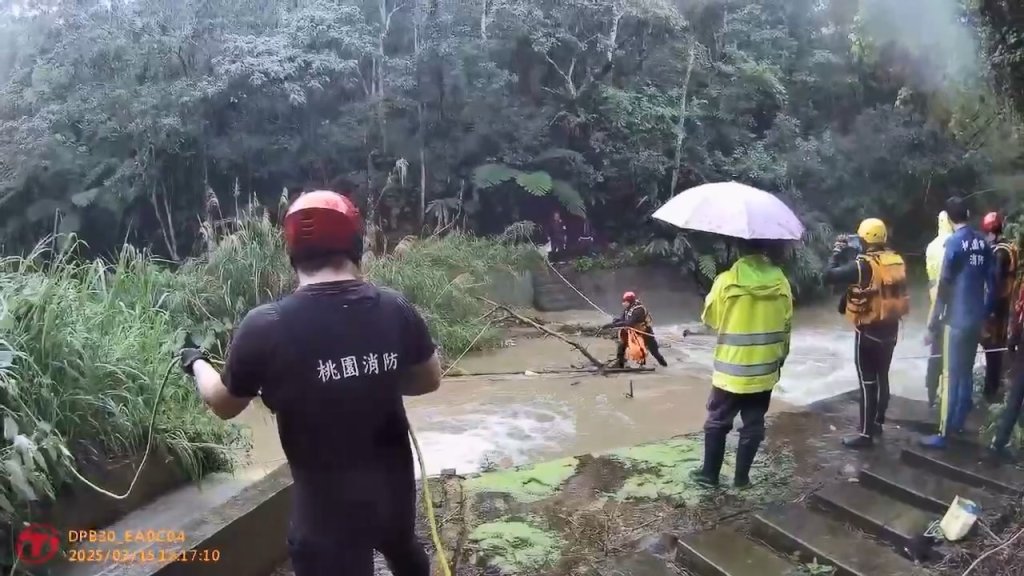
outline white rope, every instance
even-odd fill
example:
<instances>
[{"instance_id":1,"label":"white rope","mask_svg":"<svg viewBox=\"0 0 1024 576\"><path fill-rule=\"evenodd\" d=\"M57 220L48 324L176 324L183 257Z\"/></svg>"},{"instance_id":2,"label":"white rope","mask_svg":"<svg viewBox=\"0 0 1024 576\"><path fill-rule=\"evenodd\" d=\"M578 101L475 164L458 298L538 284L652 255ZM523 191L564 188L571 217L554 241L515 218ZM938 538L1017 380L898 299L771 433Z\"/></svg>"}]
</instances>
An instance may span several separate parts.
<instances>
[{"instance_id":1,"label":"white rope","mask_svg":"<svg viewBox=\"0 0 1024 576\"><path fill-rule=\"evenodd\" d=\"M550 261L544 260L548 266L563 282L597 311L608 316L613 316L597 305L570 282L556 269ZM819 356L795 354L790 354L789 359L818 360L843 360L842 356ZM942 354L924 354L922 355L910 355L893 357L892 361L903 360L925 360L933 358L941 358ZM686 343L687 347L706 350L713 350L715 345L690 341ZM657 338L676 344L683 344L684 340L662 335ZM977 354L1001 352L1009 351L1007 347L987 350L979 350ZM654 337L653 335L634 328L628 328L643 335Z\"/></svg>"}]
</instances>

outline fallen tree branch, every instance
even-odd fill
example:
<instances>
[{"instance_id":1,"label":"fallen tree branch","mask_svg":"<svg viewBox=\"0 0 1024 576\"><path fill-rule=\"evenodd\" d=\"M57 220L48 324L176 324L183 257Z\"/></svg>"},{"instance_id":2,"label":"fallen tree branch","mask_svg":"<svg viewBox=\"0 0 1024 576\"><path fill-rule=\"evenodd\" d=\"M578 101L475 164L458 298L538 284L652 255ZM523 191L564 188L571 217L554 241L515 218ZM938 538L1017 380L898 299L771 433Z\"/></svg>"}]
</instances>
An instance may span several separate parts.
<instances>
[{"instance_id":1,"label":"fallen tree branch","mask_svg":"<svg viewBox=\"0 0 1024 576\"><path fill-rule=\"evenodd\" d=\"M517 313L507 306L492 301L483 297L475 296L475 298L504 311L521 322L530 325L549 336L559 339L577 350L584 356L597 368L598 372L603 374L606 368L605 364L592 355L587 349L578 343L565 337L526 317Z\"/></svg>"}]
</instances>

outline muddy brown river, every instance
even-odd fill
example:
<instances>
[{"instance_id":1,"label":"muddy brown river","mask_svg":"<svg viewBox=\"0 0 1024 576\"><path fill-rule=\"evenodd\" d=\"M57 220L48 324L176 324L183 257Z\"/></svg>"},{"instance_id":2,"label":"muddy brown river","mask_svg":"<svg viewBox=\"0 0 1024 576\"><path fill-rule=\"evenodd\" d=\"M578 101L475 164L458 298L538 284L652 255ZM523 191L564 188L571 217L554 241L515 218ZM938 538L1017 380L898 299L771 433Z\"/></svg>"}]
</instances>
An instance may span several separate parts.
<instances>
[{"instance_id":1,"label":"muddy brown river","mask_svg":"<svg viewBox=\"0 0 1024 576\"><path fill-rule=\"evenodd\" d=\"M519 336L509 340L505 348L467 356L457 366L463 374L514 372L510 375L446 378L438 393L406 400L409 416L424 451L428 474L452 467L460 473L470 473L490 463L505 466L626 446L697 430L702 426L709 381L713 339L696 334L683 338L684 329L699 329L699 308L692 297L679 310L655 311L671 322L655 326L670 365L651 374L626 374L604 377L576 374L530 374L548 370L584 366L587 360L564 343L549 337ZM853 333L830 301L796 311L791 355L777 391L773 410L789 410L857 387L853 358ZM920 306L905 323L891 373L893 395L925 399L923 379L927 350L922 341L925 311ZM239 418L253 430L253 448L248 469L253 473L268 472L284 461L271 414L256 404ZM581 311L545 315L550 321L600 324L608 320L598 312ZM578 338L599 359L613 356L615 341L596 338ZM914 302L927 301L922 294Z\"/></svg>"}]
</instances>

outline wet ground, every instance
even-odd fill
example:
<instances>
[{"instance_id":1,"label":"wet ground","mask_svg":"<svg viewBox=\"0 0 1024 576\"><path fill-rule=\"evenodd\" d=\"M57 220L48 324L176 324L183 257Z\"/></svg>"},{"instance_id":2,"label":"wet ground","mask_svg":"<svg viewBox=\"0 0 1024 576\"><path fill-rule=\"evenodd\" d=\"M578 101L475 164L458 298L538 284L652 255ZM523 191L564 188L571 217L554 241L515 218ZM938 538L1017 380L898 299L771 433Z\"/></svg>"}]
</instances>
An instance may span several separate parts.
<instances>
[{"instance_id":1,"label":"wet ground","mask_svg":"<svg viewBox=\"0 0 1024 576\"><path fill-rule=\"evenodd\" d=\"M456 576L530 575L534 576L723 574L727 576L767 576L832 574L821 565L842 566L840 573L857 576L960 575L965 551L986 537L976 532L963 544L935 544L922 536L931 523L940 519L955 495L979 504L985 529L1000 533L1016 510L1024 487L1024 470L975 459L976 446L966 442L944 456L920 452L915 443L920 433L929 431L931 416L923 403L895 398L884 435L872 450L854 451L843 448L839 439L854 427L857 417L856 400L850 395L814 405L812 411L778 413L769 424L769 438L751 473L756 485L748 490L699 488L687 475L701 463L702 435L685 435L653 443L431 483L448 558L455 558ZM722 472L724 482L731 478L731 453ZM376 576L389 576L381 558ZM429 542L427 526L421 519L423 542ZM998 565L990 567L979 574L998 574ZM290 575L285 565L275 574Z\"/></svg>"}]
</instances>

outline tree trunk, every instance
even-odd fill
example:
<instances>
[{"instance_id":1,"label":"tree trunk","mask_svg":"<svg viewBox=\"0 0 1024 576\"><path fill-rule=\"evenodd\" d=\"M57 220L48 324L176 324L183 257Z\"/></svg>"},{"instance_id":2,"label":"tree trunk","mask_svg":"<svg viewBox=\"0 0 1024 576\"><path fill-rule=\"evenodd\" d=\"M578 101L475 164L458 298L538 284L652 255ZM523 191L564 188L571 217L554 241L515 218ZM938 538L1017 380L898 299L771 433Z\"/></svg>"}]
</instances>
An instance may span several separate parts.
<instances>
[{"instance_id":1,"label":"tree trunk","mask_svg":"<svg viewBox=\"0 0 1024 576\"><path fill-rule=\"evenodd\" d=\"M165 245L173 262L181 262L179 254L173 227L173 221L165 190L163 202L163 208L166 213L166 222L161 212L161 204L158 200L157 188L155 184L151 189L150 199L154 209Z\"/></svg>"},{"instance_id":2,"label":"tree trunk","mask_svg":"<svg viewBox=\"0 0 1024 576\"><path fill-rule=\"evenodd\" d=\"M696 52L695 40L691 40L689 51L687 67L683 85L683 91L680 103L680 115L676 127L676 136L674 162L670 188L670 195L675 195L678 183L678 177L681 166L682 150L685 134L685 123L687 111L688 88L695 59L695 50Z\"/></svg>"}]
</instances>

